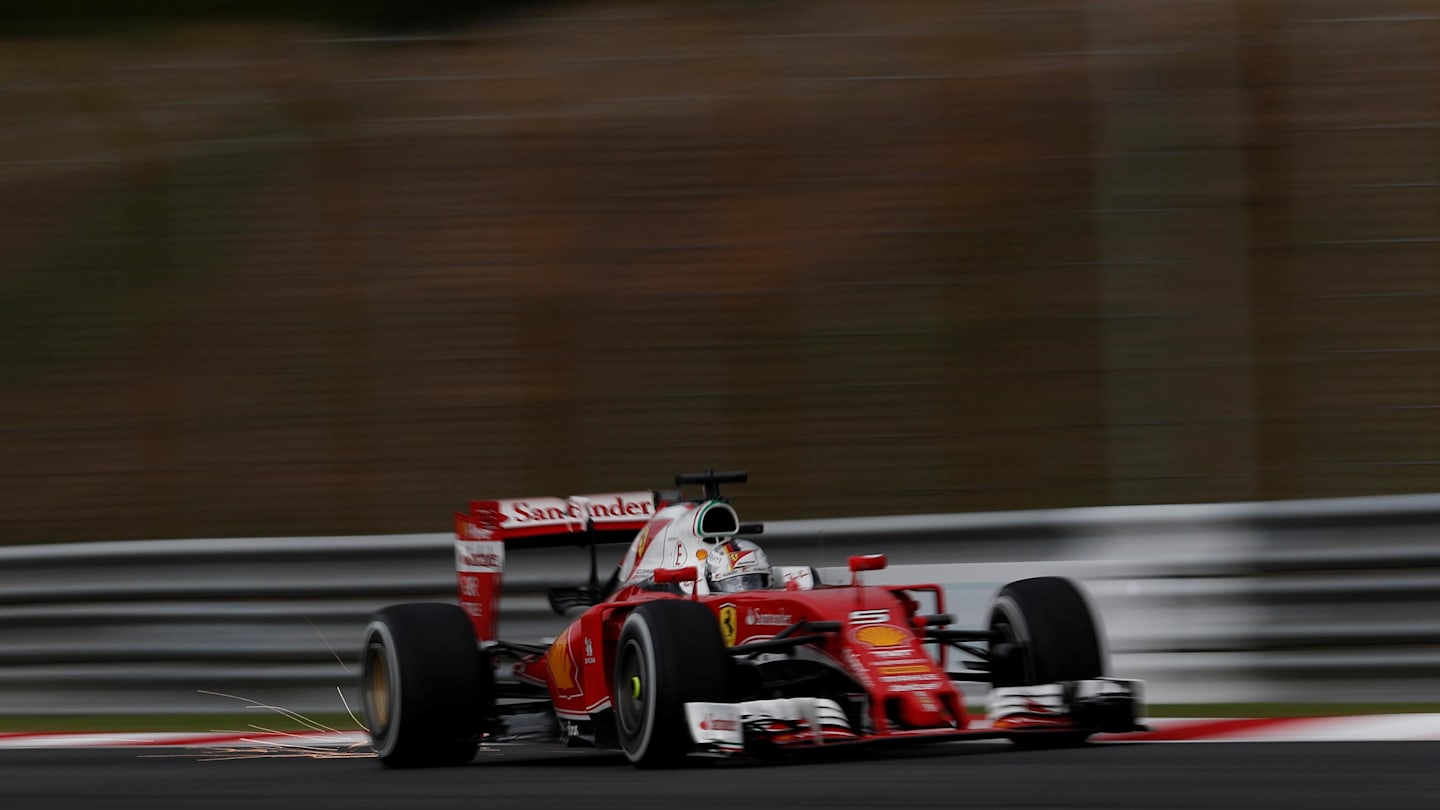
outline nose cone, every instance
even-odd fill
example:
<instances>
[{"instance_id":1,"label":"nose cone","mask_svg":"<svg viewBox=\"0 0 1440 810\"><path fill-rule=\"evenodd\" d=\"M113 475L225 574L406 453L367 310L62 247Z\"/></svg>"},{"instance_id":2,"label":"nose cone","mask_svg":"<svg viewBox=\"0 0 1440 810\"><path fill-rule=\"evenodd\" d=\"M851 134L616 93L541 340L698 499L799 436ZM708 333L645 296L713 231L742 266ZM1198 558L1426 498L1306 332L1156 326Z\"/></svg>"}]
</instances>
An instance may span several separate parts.
<instances>
[{"instance_id":1,"label":"nose cone","mask_svg":"<svg viewBox=\"0 0 1440 810\"><path fill-rule=\"evenodd\" d=\"M892 719L898 720L903 728L914 729L963 727L963 717L957 717L948 702L941 696L923 692L907 692L892 697Z\"/></svg>"}]
</instances>

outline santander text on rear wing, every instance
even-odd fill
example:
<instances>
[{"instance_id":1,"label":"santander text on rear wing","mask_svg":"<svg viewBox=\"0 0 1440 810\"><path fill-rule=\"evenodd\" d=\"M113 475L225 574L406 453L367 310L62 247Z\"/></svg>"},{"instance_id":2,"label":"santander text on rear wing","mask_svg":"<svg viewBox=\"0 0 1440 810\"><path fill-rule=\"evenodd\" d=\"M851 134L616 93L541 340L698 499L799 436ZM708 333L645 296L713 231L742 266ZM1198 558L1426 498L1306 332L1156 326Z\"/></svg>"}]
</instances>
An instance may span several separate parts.
<instances>
[{"instance_id":1,"label":"santander text on rear wing","mask_svg":"<svg viewBox=\"0 0 1440 810\"><path fill-rule=\"evenodd\" d=\"M506 548L536 548L629 541L653 517L660 504L655 492L639 491L575 496L472 501L468 513L455 513L455 558L461 607L468 613L478 640L494 640L498 629L497 609Z\"/></svg>"}]
</instances>

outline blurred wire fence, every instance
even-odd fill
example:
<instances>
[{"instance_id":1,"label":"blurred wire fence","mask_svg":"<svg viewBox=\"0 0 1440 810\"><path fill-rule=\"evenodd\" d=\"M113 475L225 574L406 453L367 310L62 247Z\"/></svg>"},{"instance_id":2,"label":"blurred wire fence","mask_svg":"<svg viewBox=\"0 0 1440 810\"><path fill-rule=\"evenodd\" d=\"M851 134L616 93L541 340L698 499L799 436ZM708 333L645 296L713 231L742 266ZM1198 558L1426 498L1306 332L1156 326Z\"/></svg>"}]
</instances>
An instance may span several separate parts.
<instances>
[{"instance_id":1,"label":"blurred wire fence","mask_svg":"<svg viewBox=\"0 0 1440 810\"><path fill-rule=\"evenodd\" d=\"M578 3L439 34L375 37L284 25L201 25L130 36L0 42L0 542L276 534L373 534L435 526L468 498L664 485L657 475L710 466L750 468L752 512L768 518L1436 491L1440 469L1440 1L1160 0L846 3Z\"/></svg>"}]
</instances>

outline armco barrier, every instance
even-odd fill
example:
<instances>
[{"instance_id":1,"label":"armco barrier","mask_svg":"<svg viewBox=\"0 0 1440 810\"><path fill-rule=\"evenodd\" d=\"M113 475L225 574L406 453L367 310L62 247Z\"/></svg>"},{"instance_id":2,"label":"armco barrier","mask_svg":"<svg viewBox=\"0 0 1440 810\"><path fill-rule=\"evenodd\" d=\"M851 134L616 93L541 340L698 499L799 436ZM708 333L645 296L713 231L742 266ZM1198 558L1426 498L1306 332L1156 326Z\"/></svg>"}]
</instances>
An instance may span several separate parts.
<instances>
[{"instance_id":1,"label":"armco barrier","mask_svg":"<svg viewBox=\"0 0 1440 810\"><path fill-rule=\"evenodd\" d=\"M868 582L937 581L945 586L948 608L966 623L980 623L990 594L1004 581L1039 574L1070 575L1085 582L1107 624L1115 672L1146 679L1155 702L1305 701L1440 701L1440 495L1264 503L1117 507L986 514L903 516L770 523L761 539L776 564L812 564L837 577L850 553L885 552L892 567L866 576ZM393 536L148 541L0 548L0 713L223 712L259 702L305 712L340 710L354 699L354 660L367 615L383 605L409 600L454 600L449 534ZM502 617L503 635L524 640L552 634L562 625L542 596L545 585L580 582L589 564L579 548L510 555ZM619 558L617 548L601 550L602 565Z\"/></svg>"}]
</instances>

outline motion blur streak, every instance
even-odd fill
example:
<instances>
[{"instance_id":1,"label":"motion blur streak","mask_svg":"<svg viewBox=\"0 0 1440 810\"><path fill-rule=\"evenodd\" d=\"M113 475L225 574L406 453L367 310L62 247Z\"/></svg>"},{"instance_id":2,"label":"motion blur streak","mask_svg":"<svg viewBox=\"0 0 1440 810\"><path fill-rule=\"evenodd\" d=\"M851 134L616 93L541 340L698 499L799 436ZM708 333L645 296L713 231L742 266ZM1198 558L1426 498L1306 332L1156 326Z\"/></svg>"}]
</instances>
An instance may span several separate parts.
<instances>
[{"instance_id":1,"label":"motion blur streak","mask_svg":"<svg viewBox=\"0 0 1440 810\"><path fill-rule=\"evenodd\" d=\"M185 755L167 755L172 756L182 756L208 762L284 758L325 759L350 758L375 758L375 753L368 743L354 744L344 748L325 746L323 742L297 735L290 735L296 738L292 741L268 739L262 741L240 740L240 745L230 745L208 746Z\"/></svg>"},{"instance_id":2,"label":"motion blur streak","mask_svg":"<svg viewBox=\"0 0 1440 810\"><path fill-rule=\"evenodd\" d=\"M1440 3L1435 0L1007 2L924 0L703 3L610 1L538 4L417 33L295 23L286 3L253 4L275 19L143 26L0 42L0 457L0 541L420 532L477 492L576 492L656 485L656 471L729 466L751 469L754 510L767 519L1149 502L1237 501L1436 490L1440 468L1440 128Z\"/></svg>"}]
</instances>

